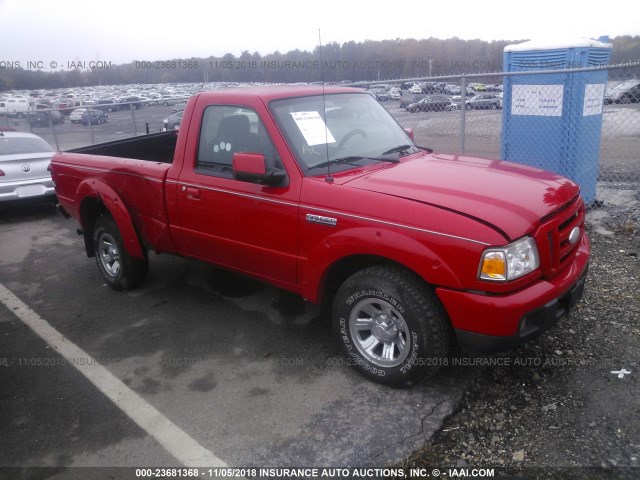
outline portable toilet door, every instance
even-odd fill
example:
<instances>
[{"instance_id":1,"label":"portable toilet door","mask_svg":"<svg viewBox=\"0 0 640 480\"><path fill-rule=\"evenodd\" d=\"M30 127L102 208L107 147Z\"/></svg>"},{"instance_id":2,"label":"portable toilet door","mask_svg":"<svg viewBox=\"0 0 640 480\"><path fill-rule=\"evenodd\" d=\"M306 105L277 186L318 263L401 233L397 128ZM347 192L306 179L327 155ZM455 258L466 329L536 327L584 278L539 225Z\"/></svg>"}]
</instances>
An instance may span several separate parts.
<instances>
[{"instance_id":1,"label":"portable toilet door","mask_svg":"<svg viewBox=\"0 0 640 480\"><path fill-rule=\"evenodd\" d=\"M503 92L503 125L501 141L501 158L556 172L571 179L580 185L583 197L588 204L594 201L597 181L604 96L608 72L604 68L586 72L567 72L566 69L605 66L610 61L611 45L602 40L579 39L562 43L554 43L530 41L504 48L504 66L506 72L522 72L545 71L545 73L529 75L505 76Z\"/></svg>"}]
</instances>

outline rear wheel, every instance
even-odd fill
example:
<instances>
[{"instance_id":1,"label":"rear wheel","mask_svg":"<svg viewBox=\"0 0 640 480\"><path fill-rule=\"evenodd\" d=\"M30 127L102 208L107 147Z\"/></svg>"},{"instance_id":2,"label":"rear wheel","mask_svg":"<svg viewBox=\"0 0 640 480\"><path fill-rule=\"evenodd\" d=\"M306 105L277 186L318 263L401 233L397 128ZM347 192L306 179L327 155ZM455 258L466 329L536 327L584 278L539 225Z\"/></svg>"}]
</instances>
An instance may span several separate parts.
<instances>
[{"instance_id":1,"label":"rear wheel","mask_svg":"<svg viewBox=\"0 0 640 480\"><path fill-rule=\"evenodd\" d=\"M138 286L145 280L148 270L148 258L140 259L129 256L124 246L122 237L116 223L110 215L102 215L95 222L92 235L95 258L100 271L109 286L117 290L125 290L132 289Z\"/></svg>"},{"instance_id":2,"label":"rear wheel","mask_svg":"<svg viewBox=\"0 0 640 480\"><path fill-rule=\"evenodd\" d=\"M440 367L447 364L450 345L450 325L445 311L431 288L412 272L393 266L376 266L359 271L344 282L334 300L333 313L334 329L351 364L365 376L379 383L396 386L407 386L436 373Z\"/></svg>"}]
</instances>

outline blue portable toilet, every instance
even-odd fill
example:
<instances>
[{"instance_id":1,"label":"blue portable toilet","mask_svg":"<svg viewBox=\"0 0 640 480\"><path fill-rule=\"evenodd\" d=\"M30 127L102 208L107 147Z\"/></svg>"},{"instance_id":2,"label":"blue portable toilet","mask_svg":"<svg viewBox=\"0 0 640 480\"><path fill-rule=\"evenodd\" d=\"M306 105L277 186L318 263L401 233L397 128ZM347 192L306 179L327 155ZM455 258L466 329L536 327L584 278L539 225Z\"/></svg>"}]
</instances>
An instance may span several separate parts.
<instances>
[{"instance_id":1,"label":"blue portable toilet","mask_svg":"<svg viewBox=\"0 0 640 480\"><path fill-rule=\"evenodd\" d=\"M503 88L503 119L501 143L501 158L507 160L553 171L569 178L580 185L583 197L587 205L595 200L601 137L603 104L608 74L605 68L587 72L565 73L552 71L575 68L602 67L609 63L612 47L606 36L596 40L583 38L560 43L532 41L506 46L504 50L504 71L511 72L549 71L541 74L505 76Z\"/></svg>"}]
</instances>

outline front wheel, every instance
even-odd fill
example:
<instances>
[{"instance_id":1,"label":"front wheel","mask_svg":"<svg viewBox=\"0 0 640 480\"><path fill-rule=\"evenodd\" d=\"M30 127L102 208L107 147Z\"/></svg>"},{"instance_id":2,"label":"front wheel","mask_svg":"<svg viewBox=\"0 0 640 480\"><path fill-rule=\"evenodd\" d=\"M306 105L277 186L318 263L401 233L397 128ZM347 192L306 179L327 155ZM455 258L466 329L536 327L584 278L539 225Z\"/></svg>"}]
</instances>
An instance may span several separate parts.
<instances>
[{"instance_id":1,"label":"front wheel","mask_svg":"<svg viewBox=\"0 0 640 480\"><path fill-rule=\"evenodd\" d=\"M102 215L95 222L92 235L95 259L99 270L109 286L117 290L128 290L137 287L145 280L148 270L148 258L142 259L131 257L124 247L123 240L116 223L111 216Z\"/></svg>"},{"instance_id":2,"label":"front wheel","mask_svg":"<svg viewBox=\"0 0 640 480\"><path fill-rule=\"evenodd\" d=\"M434 375L440 367L447 364L450 347L450 325L445 311L432 289L421 279L411 272L396 266L376 266L359 271L344 282L337 292L333 306L334 329L351 364L365 376L377 382L394 386L408 386L425 377Z\"/></svg>"}]
</instances>

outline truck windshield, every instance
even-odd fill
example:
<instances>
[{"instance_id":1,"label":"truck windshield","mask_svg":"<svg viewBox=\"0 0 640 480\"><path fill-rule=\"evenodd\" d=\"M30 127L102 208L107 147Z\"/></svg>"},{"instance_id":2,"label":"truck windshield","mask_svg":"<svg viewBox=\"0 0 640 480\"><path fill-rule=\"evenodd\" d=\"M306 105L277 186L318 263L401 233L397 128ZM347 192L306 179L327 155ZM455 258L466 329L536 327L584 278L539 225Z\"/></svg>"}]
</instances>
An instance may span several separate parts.
<instances>
[{"instance_id":1,"label":"truck windshield","mask_svg":"<svg viewBox=\"0 0 640 480\"><path fill-rule=\"evenodd\" d=\"M332 164L332 171L339 171L388 160L382 155L403 145L401 154L410 151L414 144L403 129L387 111L368 93L345 93L292 98L273 101L269 106L303 170L311 175L319 174L321 169Z\"/></svg>"}]
</instances>

